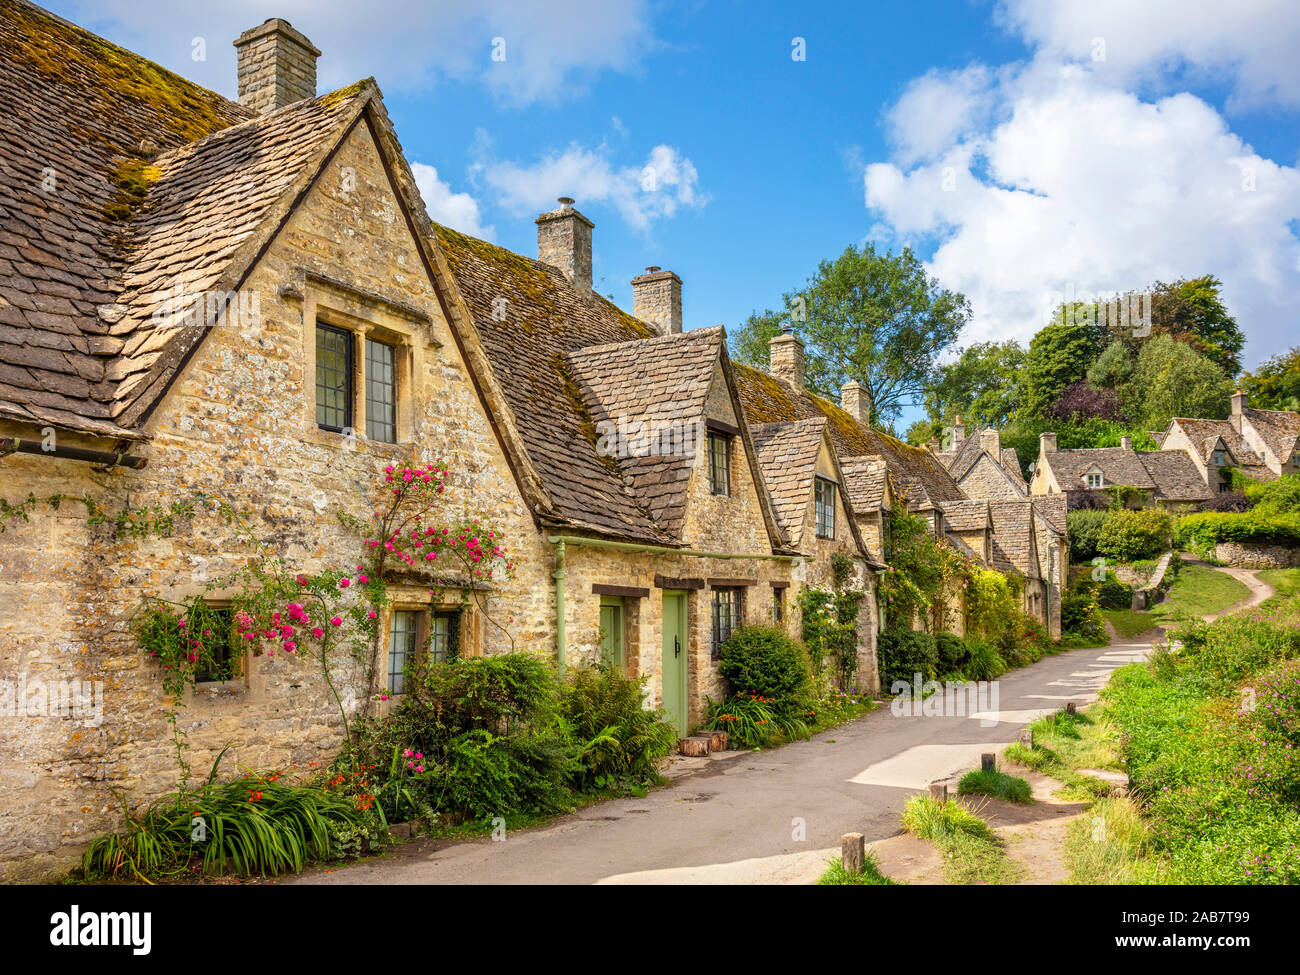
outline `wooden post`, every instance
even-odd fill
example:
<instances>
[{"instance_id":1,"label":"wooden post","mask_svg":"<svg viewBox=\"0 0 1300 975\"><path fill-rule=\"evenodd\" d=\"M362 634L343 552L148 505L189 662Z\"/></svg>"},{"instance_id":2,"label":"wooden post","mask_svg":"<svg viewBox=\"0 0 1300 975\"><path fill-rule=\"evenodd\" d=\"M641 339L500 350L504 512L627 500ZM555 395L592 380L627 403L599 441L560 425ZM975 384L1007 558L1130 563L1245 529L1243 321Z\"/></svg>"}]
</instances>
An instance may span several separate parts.
<instances>
[{"instance_id":1,"label":"wooden post","mask_svg":"<svg viewBox=\"0 0 1300 975\"><path fill-rule=\"evenodd\" d=\"M996 770L996 757L994 753L983 753L981 756L981 770L985 772L991 772Z\"/></svg>"},{"instance_id":2,"label":"wooden post","mask_svg":"<svg viewBox=\"0 0 1300 975\"><path fill-rule=\"evenodd\" d=\"M853 873L860 873L865 863L865 851L864 834L855 832L842 835L842 848L841 861L844 869Z\"/></svg>"},{"instance_id":3,"label":"wooden post","mask_svg":"<svg viewBox=\"0 0 1300 975\"><path fill-rule=\"evenodd\" d=\"M932 782L929 787L930 798L942 802L946 802L948 798L948 791L946 783L942 782Z\"/></svg>"},{"instance_id":4,"label":"wooden post","mask_svg":"<svg viewBox=\"0 0 1300 975\"><path fill-rule=\"evenodd\" d=\"M1076 706L1075 702L1071 701L1072 702L1067 702L1065 710L1067 715L1076 715Z\"/></svg>"},{"instance_id":5,"label":"wooden post","mask_svg":"<svg viewBox=\"0 0 1300 975\"><path fill-rule=\"evenodd\" d=\"M1027 749L1033 749L1033 731L1029 728L1020 729L1019 736L1019 743Z\"/></svg>"}]
</instances>

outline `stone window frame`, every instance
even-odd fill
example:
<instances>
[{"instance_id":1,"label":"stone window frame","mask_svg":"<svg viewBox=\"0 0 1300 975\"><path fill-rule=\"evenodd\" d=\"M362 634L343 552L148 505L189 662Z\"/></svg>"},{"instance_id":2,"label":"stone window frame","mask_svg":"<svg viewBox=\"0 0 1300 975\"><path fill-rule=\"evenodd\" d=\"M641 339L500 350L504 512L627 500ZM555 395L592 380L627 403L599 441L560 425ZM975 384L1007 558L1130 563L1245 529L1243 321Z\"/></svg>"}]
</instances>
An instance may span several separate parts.
<instances>
[{"instance_id":1,"label":"stone window frame","mask_svg":"<svg viewBox=\"0 0 1300 975\"><path fill-rule=\"evenodd\" d=\"M382 678L379 693L387 694L390 699L400 699L405 695L387 690L392 661L392 625L394 612L415 612L419 614L416 641L416 661L424 659L430 650L434 618L440 615L455 615L454 646L457 658L482 655L481 636L477 610L472 600L467 604L460 597L461 589L447 589L438 600L431 599L427 587L400 585L388 587L388 600L379 623L382 634L383 660L377 669Z\"/></svg>"},{"instance_id":2,"label":"stone window frame","mask_svg":"<svg viewBox=\"0 0 1300 975\"><path fill-rule=\"evenodd\" d=\"M248 645L241 645L239 675L227 681L193 681L185 690L183 702L186 706L202 701L215 701L225 698L238 697L246 702L262 699L265 683L256 663L259 658ZM217 610L234 610L233 598L219 596L203 599L205 606Z\"/></svg>"},{"instance_id":3,"label":"stone window frame","mask_svg":"<svg viewBox=\"0 0 1300 975\"><path fill-rule=\"evenodd\" d=\"M834 540L836 532L836 525L835 510L837 498L836 483L833 479L817 474L814 479L814 499L815 531L817 539ZM829 489L829 499L820 498L818 493Z\"/></svg>"},{"instance_id":4,"label":"stone window frame","mask_svg":"<svg viewBox=\"0 0 1300 975\"><path fill-rule=\"evenodd\" d=\"M709 593L710 658L715 661L720 657L721 647L736 629L744 625L744 586L710 586ZM729 601L734 609L724 633L723 621L719 614L725 601Z\"/></svg>"},{"instance_id":5,"label":"stone window frame","mask_svg":"<svg viewBox=\"0 0 1300 975\"><path fill-rule=\"evenodd\" d=\"M417 311L309 274L302 292L302 338L304 390L303 419L309 440L344 447L359 441L382 448L406 447L413 444L426 346L439 347L429 334L430 319ZM350 426L342 431L332 431L317 424L315 388L316 356L316 331L319 324L349 333L353 339L351 350ZM367 384L366 380L367 338L394 348L395 439L391 442L371 439L366 433Z\"/></svg>"},{"instance_id":6,"label":"stone window frame","mask_svg":"<svg viewBox=\"0 0 1300 975\"><path fill-rule=\"evenodd\" d=\"M706 459L708 471L710 494L719 497L731 497L731 469L730 458L732 435L723 431L711 428L706 431Z\"/></svg>"}]
</instances>

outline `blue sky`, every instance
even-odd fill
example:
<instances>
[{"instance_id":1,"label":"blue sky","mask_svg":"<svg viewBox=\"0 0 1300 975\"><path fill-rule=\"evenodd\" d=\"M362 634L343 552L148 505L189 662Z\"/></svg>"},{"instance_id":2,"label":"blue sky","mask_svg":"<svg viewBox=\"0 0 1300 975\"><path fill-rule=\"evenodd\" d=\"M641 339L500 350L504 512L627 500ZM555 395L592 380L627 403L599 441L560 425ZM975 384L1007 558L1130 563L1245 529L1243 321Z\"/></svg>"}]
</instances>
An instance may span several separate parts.
<instances>
[{"instance_id":1,"label":"blue sky","mask_svg":"<svg viewBox=\"0 0 1300 975\"><path fill-rule=\"evenodd\" d=\"M365 5L241 0L184 6L141 0L52 3L54 11L224 93L234 95L234 36L270 16L287 17L321 48L321 91L374 75L435 217L529 255L536 252L532 216L566 194L595 222L596 288L630 306L630 278L652 263L682 275L686 326L737 325L753 310L769 306L851 242L916 247L945 285L968 293L976 313L966 340L1029 337L1060 294L1107 294L1185 275L1217 273L1248 336L1247 364L1293 344L1300 273L1300 67L1291 46L1300 34L1300 5L1273 0L1124 2L1105 0L821 4L556 0L545 5L509 0L373 0ZM202 38L204 60L194 61L195 38ZM791 57L802 37L806 59Z\"/></svg>"}]
</instances>

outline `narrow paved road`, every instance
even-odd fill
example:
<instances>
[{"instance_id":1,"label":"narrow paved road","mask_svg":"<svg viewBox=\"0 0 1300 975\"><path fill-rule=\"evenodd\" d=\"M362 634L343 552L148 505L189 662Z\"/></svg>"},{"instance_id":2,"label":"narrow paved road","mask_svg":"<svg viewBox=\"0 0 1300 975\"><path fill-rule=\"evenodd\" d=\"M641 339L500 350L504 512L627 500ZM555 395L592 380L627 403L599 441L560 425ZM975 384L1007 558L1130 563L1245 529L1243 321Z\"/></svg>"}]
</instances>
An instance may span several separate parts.
<instances>
[{"instance_id":1,"label":"narrow paved road","mask_svg":"<svg viewBox=\"0 0 1300 975\"><path fill-rule=\"evenodd\" d=\"M904 801L931 782L978 765L979 754L1013 742L1020 727L1069 701L1088 703L1116 668L1146 655L1149 645L1120 643L1104 649L1068 651L1007 675L1000 679L996 714L984 717L894 716L888 706L806 741L768 752L738 752L734 760L719 760L644 797L599 803L541 828L511 834L503 841L484 840L449 844L422 840L399 847L391 856L346 868L307 873L288 882L323 884L591 883L692 883L809 882L817 877L843 832L860 831L870 842L896 834Z\"/></svg>"}]
</instances>

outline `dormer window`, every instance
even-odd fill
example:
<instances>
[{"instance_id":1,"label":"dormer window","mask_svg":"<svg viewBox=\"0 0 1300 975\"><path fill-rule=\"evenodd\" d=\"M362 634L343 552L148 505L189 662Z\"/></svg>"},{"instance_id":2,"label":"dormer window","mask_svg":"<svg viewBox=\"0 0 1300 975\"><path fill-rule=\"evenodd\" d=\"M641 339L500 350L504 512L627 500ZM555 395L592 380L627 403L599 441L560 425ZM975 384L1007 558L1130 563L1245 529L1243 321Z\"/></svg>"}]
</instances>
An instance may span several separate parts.
<instances>
[{"instance_id":1,"label":"dormer window","mask_svg":"<svg viewBox=\"0 0 1300 975\"><path fill-rule=\"evenodd\" d=\"M1087 488L1091 490L1100 489L1103 487L1103 473L1096 471L1090 471L1085 476L1085 481Z\"/></svg>"},{"instance_id":2,"label":"dormer window","mask_svg":"<svg viewBox=\"0 0 1300 975\"><path fill-rule=\"evenodd\" d=\"M1216 466L1224 466L1226 459L1225 451L1221 450L1215 450L1213 453L1213 464Z\"/></svg>"}]
</instances>

